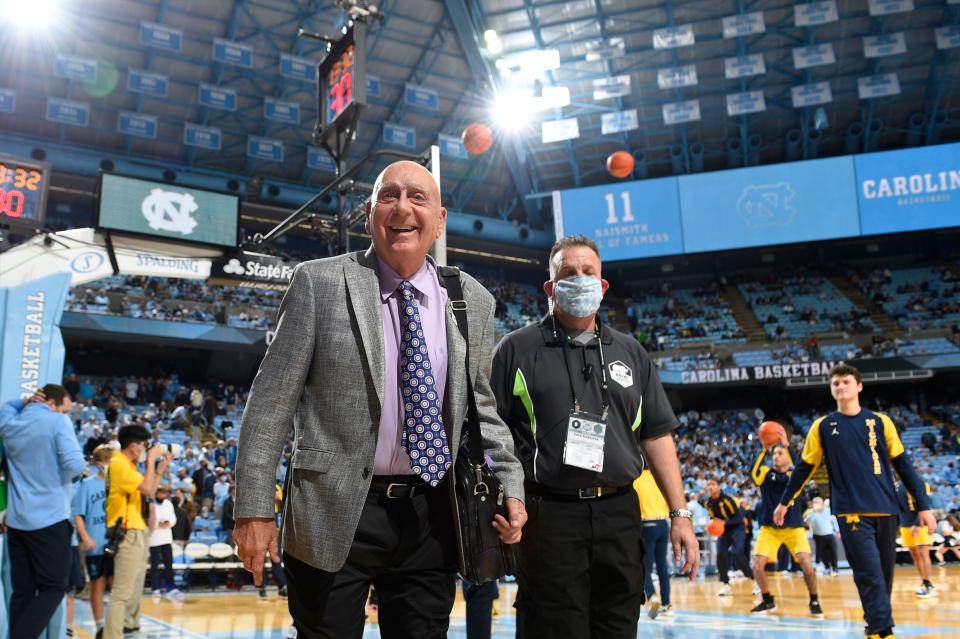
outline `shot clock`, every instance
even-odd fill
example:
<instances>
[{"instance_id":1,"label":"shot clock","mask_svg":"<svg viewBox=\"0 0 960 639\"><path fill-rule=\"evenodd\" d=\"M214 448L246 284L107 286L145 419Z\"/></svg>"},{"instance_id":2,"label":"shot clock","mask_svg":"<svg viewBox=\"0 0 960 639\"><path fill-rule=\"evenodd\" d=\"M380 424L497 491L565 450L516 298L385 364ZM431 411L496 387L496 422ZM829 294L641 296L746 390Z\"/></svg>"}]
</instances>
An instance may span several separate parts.
<instances>
[{"instance_id":1,"label":"shot clock","mask_svg":"<svg viewBox=\"0 0 960 639\"><path fill-rule=\"evenodd\" d=\"M333 44L323 61L319 64L318 107L319 119L314 140L327 148L335 159L344 155L352 139L352 134L366 105L365 23L357 21L352 24L341 38Z\"/></svg>"},{"instance_id":2,"label":"shot clock","mask_svg":"<svg viewBox=\"0 0 960 639\"><path fill-rule=\"evenodd\" d=\"M45 210L50 170L50 164L0 155L0 225L21 228L41 228L45 218Z\"/></svg>"}]
</instances>

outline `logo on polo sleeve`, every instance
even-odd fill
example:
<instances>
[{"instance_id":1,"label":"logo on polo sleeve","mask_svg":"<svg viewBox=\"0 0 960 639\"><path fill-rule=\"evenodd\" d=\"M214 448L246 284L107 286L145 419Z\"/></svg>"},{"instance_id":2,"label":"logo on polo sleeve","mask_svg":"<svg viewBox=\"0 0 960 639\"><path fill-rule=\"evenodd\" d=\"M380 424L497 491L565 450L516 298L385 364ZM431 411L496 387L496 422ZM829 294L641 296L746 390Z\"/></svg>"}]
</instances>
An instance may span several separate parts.
<instances>
[{"instance_id":1,"label":"logo on polo sleeve","mask_svg":"<svg viewBox=\"0 0 960 639\"><path fill-rule=\"evenodd\" d=\"M633 385L633 374L631 369L625 364L619 360L609 364L608 369L613 380L623 387L628 388Z\"/></svg>"}]
</instances>

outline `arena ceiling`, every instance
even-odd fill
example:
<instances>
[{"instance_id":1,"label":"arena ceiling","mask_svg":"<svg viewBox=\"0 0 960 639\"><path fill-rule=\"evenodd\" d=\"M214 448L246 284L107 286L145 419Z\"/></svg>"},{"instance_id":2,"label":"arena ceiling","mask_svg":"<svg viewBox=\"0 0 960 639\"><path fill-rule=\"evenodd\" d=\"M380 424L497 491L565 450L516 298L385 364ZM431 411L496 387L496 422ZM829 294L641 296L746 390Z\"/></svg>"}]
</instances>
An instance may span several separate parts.
<instances>
[{"instance_id":1,"label":"arena ceiling","mask_svg":"<svg viewBox=\"0 0 960 639\"><path fill-rule=\"evenodd\" d=\"M836 0L834 16L828 0L799 8L786 0L383 0L375 5L381 18L369 21L367 71L379 80L379 94L371 97L347 161L386 147L384 124L414 128L417 152L479 120L495 129L495 147L481 157L443 157L443 186L447 207L539 225L549 222L549 191L611 181L604 162L611 152L626 148L638 159L632 178L654 177L946 141L960 136L960 49L946 46L959 43L960 1L949 0ZM28 140L65 149L93 150L134 161L250 180L253 176L313 189L330 181L331 173L307 168L307 156L316 117L316 84L281 73L281 58L288 55L316 63L324 57L324 43L298 36L298 29L334 36L347 19L350 2L321 0L59 0L57 21L44 32L31 33L6 20L0 27L0 88L16 92L15 112L0 114L0 139ZM511 132L492 122L491 107L498 94L538 95L552 87L569 88L570 104L535 113L528 125ZM49 97L89 103L87 126L71 126L46 119ZM518 81L519 56L537 50L557 50L558 67ZM184 145L184 128L187 123L221 130L219 150ZM246 154L249 136L280 140L284 149L283 161L258 160ZM747 77L725 78L725 59L748 55L761 56L765 72ZM124 112L157 118L154 138L121 133L117 126ZM861 99L859 79L896 73L896 94ZM215 40L231 41L253 52L249 66L214 61ZM130 71L166 77L169 82L165 97L130 90ZM762 91L765 110L730 116L728 95ZM793 88L829 82L830 102L795 107ZM263 117L268 99L299 105L299 123L284 123ZM71 79L56 58L96 60L96 80ZM160 25L180 34L179 48L143 42L144 25ZM578 136L544 144L542 121L569 120L561 135L569 135L575 118ZM198 99L201 90L236 95L232 109L203 106ZM408 84L436 92L436 104L409 104L404 95ZM734 27L752 34L725 37L723 17L751 14ZM484 32L495 29L503 51L493 56ZM625 131L604 133L604 116L615 119ZM15 11L29 12L37 7L26 2L7 2ZM894 93L889 75L871 89ZM798 27L798 13L818 24ZM370 180L382 163L360 174ZM951 26L939 43L934 30ZM605 97L595 92L612 89L621 96ZM813 91L806 100L825 99L823 92ZM689 121L666 124L665 117ZM515 71L505 78L500 67Z\"/></svg>"}]
</instances>

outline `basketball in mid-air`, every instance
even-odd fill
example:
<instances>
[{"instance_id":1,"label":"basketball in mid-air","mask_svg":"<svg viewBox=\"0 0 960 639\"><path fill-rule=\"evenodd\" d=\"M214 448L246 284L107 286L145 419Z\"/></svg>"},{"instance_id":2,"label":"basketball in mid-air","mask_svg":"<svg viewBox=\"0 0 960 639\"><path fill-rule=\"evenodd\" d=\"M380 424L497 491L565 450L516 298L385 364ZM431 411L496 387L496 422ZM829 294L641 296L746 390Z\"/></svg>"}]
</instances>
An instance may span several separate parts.
<instances>
[{"instance_id":1,"label":"basketball in mid-air","mask_svg":"<svg viewBox=\"0 0 960 639\"><path fill-rule=\"evenodd\" d=\"M466 127L462 134L462 141L467 151L472 155L479 155L485 153L492 146L493 140L493 134L489 127L482 123L476 122Z\"/></svg>"},{"instance_id":2,"label":"basketball in mid-air","mask_svg":"<svg viewBox=\"0 0 960 639\"><path fill-rule=\"evenodd\" d=\"M633 156L629 152L620 150L615 152L608 156L606 164L608 172L614 177L619 178L627 177L633 171L635 163Z\"/></svg>"},{"instance_id":3,"label":"basketball in mid-air","mask_svg":"<svg viewBox=\"0 0 960 639\"><path fill-rule=\"evenodd\" d=\"M766 448L786 441L786 432L783 426L777 422L773 421L766 421L761 424L758 432L758 436L762 445Z\"/></svg>"},{"instance_id":4,"label":"basketball in mid-air","mask_svg":"<svg viewBox=\"0 0 960 639\"><path fill-rule=\"evenodd\" d=\"M723 520L714 518L710 520L706 527L706 532L712 536L719 537L723 535L725 530L725 524Z\"/></svg>"}]
</instances>

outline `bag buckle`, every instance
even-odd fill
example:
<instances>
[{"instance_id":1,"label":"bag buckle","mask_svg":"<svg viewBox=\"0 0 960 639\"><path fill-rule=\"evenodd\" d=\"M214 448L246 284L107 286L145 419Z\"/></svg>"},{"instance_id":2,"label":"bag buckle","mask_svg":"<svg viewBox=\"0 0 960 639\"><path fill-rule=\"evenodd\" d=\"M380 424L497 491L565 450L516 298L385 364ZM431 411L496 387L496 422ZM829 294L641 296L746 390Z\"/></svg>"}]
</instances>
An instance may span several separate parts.
<instances>
[{"instance_id":1,"label":"bag buckle","mask_svg":"<svg viewBox=\"0 0 960 639\"><path fill-rule=\"evenodd\" d=\"M466 311L468 308L468 303L464 300L452 300L451 303L452 309L455 311Z\"/></svg>"},{"instance_id":2,"label":"bag buckle","mask_svg":"<svg viewBox=\"0 0 960 639\"><path fill-rule=\"evenodd\" d=\"M590 499L595 499L601 495L602 489L594 487L584 488L578 489L578 495L579 499L583 500Z\"/></svg>"}]
</instances>

